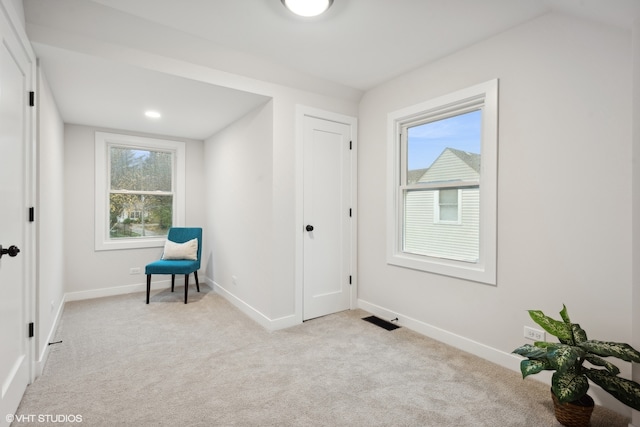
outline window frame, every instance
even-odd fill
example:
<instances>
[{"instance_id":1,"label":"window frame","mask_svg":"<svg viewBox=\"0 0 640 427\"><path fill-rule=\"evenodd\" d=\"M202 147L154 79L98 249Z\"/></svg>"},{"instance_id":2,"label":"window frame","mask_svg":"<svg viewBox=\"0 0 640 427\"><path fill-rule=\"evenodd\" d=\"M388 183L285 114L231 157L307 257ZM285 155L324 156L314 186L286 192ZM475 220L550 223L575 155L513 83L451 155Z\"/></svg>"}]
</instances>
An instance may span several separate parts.
<instances>
[{"instance_id":1,"label":"window frame","mask_svg":"<svg viewBox=\"0 0 640 427\"><path fill-rule=\"evenodd\" d=\"M387 119L387 264L493 285L497 285L497 199L498 151L498 79L492 80L389 113ZM405 128L453 116L477 109L482 109L482 129L480 177L480 201L479 260L475 263L403 252L404 214L404 194L416 185L407 185L407 174L405 149L407 142ZM450 187L461 188L474 185L470 182L459 182ZM459 216L461 211L459 203Z\"/></svg>"},{"instance_id":2,"label":"window frame","mask_svg":"<svg viewBox=\"0 0 640 427\"><path fill-rule=\"evenodd\" d=\"M123 134L95 132L95 241L94 246L96 251L132 249L163 247L167 236L111 239L109 231L109 216L108 211L110 204L109 198L110 192L110 158L109 151L112 146L153 151L164 151L173 153L172 181L173 201L172 226L184 226L185 214L185 205L186 147L184 142Z\"/></svg>"}]
</instances>

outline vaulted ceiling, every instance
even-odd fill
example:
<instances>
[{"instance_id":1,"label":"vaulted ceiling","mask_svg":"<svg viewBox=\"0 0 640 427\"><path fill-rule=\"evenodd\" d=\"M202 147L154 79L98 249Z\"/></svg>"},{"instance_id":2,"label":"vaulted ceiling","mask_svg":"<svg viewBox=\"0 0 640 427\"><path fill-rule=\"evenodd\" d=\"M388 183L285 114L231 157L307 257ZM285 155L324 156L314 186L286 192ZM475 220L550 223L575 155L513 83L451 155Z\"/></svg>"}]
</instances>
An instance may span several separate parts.
<instances>
[{"instance_id":1,"label":"vaulted ceiling","mask_svg":"<svg viewBox=\"0 0 640 427\"><path fill-rule=\"evenodd\" d=\"M226 72L311 91L332 92L356 100L366 91L392 78L549 12L565 13L629 31L635 19L640 19L640 0L336 0L326 15L312 19L299 19L289 12L276 0L24 0L27 30L66 122L118 128L200 139L204 139L268 99L262 95L208 84L115 62L108 58L92 56L86 43L101 43L165 55L170 51L174 57ZM146 125L137 112L146 108L161 108L167 118L164 127Z\"/></svg>"}]
</instances>

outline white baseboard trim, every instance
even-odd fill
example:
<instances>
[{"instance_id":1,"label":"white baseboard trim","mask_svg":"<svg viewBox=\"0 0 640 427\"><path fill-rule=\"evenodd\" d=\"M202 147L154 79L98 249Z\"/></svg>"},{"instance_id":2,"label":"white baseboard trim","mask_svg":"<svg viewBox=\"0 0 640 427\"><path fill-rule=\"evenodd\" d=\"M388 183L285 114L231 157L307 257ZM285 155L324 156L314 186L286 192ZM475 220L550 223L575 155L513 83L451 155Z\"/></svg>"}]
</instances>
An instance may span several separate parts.
<instances>
[{"instance_id":1,"label":"white baseboard trim","mask_svg":"<svg viewBox=\"0 0 640 427\"><path fill-rule=\"evenodd\" d=\"M453 333L402 314L358 298L358 307L374 315L387 320L398 318L397 324L412 330L428 337L444 343L519 373L520 371L519 365L522 358L516 355L502 351ZM590 383L589 394L594 400L596 404L603 406L627 417L631 417L631 409L614 398L598 386ZM533 376L527 377L527 380L531 379L551 385L551 373L545 371Z\"/></svg>"},{"instance_id":2,"label":"white baseboard trim","mask_svg":"<svg viewBox=\"0 0 640 427\"><path fill-rule=\"evenodd\" d=\"M146 292L146 281L142 283L120 286L83 291L70 292L65 293L66 301L75 301L112 296L140 292ZM160 276L169 278L151 282L151 290L159 290L169 288L171 285L171 281L170 276ZM176 277L176 285L184 285L183 278L181 282ZM196 283L190 281L190 286ZM184 277L181 274L180 277Z\"/></svg>"},{"instance_id":3,"label":"white baseboard trim","mask_svg":"<svg viewBox=\"0 0 640 427\"><path fill-rule=\"evenodd\" d=\"M136 284L91 290L71 292L66 293L65 296L67 301L76 301L113 296L146 291L146 283L144 284ZM155 289L154 285L152 283L152 289ZM168 281L168 282L170 286L170 281Z\"/></svg>"},{"instance_id":4,"label":"white baseboard trim","mask_svg":"<svg viewBox=\"0 0 640 427\"><path fill-rule=\"evenodd\" d=\"M300 322L294 314L275 319L271 319L258 310L251 306L231 292L220 285L208 277L205 279L215 292L223 297L227 300L251 319L266 329L272 331L286 328L300 324Z\"/></svg>"},{"instance_id":5,"label":"white baseboard trim","mask_svg":"<svg viewBox=\"0 0 640 427\"><path fill-rule=\"evenodd\" d=\"M59 305L52 325L50 329L45 342L41 344L40 352L38 352L39 356L35 363L35 378L39 377L43 373L44 367L48 358L50 347L49 343L51 343L59 325L62 315L64 311L64 307L66 302L66 297L64 294Z\"/></svg>"},{"instance_id":6,"label":"white baseboard trim","mask_svg":"<svg viewBox=\"0 0 640 427\"><path fill-rule=\"evenodd\" d=\"M459 349L475 355L509 369L519 371L519 365L521 358L515 355L498 350L481 343L477 342L434 326L368 302L358 298L358 307L377 316L388 320L398 318L397 324L412 330L421 334Z\"/></svg>"}]
</instances>

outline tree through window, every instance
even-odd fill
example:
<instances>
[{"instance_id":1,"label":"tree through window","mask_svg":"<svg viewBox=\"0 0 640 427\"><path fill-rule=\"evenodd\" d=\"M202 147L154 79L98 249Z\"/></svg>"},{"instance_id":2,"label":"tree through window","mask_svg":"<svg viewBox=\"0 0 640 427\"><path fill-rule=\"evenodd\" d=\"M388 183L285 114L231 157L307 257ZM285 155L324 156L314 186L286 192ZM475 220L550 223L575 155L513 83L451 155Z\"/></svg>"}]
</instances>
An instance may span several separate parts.
<instances>
[{"instance_id":1,"label":"tree through window","mask_svg":"<svg viewBox=\"0 0 640 427\"><path fill-rule=\"evenodd\" d=\"M110 161L109 230L111 238L131 238L153 236L166 236L168 231L172 224L173 202L173 153L169 152L138 149L125 147L111 146L109 152Z\"/></svg>"}]
</instances>

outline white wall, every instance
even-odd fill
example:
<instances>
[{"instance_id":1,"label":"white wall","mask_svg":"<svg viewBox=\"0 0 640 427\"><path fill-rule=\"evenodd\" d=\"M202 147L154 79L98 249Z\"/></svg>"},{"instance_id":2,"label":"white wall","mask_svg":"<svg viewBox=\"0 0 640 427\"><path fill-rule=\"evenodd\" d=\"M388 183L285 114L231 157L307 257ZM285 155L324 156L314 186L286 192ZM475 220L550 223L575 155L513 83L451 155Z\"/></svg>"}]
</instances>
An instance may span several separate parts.
<instances>
[{"instance_id":1,"label":"white wall","mask_svg":"<svg viewBox=\"0 0 640 427\"><path fill-rule=\"evenodd\" d=\"M352 117L357 116L357 104L353 102L277 86L273 92L273 109L274 113L273 136L273 194L272 205L273 231L271 245L273 261L273 285L270 297L271 314L270 321L271 328L280 328L301 322L302 317L301 308L302 295L296 292L296 239L303 230L296 228L296 215L302 201L295 197L297 188L296 173L296 106L300 105ZM300 303L297 307L296 302Z\"/></svg>"},{"instance_id":2,"label":"white wall","mask_svg":"<svg viewBox=\"0 0 640 427\"><path fill-rule=\"evenodd\" d=\"M65 224L65 244L64 251L65 273L65 290L68 294L67 299L89 298L127 292L141 291L147 288L144 265L161 257L162 248L98 251L94 251L94 160L95 130L117 133L128 133L125 131L66 124L65 129ZM203 158L204 146L202 141L185 140L186 144L186 226L201 226L205 223L204 202L204 165ZM129 272L132 267L141 267L142 274L130 276ZM176 140L176 138L130 133L136 135ZM159 276L154 282L167 280L165 276ZM203 242L203 252L207 245Z\"/></svg>"},{"instance_id":3,"label":"white wall","mask_svg":"<svg viewBox=\"0 0 640 427\"><path fill-rule=\"evenodd\" d=\"M271 295L273 284L273 256L271 248L273 237L273 104L269 102L205 141L206 186L205 193L208 232L206 236L210 249L207 253L207 277L214 281L218 290L252 308L256 315L270 318L272 312Z\"/></svg>"},{"instance_id":4,"label":"white wall","mask_svg":"<svg viewBox=\"0 0 640 427\"><path fill-rule=\"evenodd\" d=\"M365 94L360 105L359 198L359 305L389 316L398 316L404 324L517 370L519 359L509 353L524 342L523 325L534 325L525 310L538 308L557 318L564 302L573 320L580 323L593 339L630 342L632 317L631 290L631 38L628 32L558 14L548 14L379 86ZM498 201L498 282L496 287L387 265L385 259L386 117L389 112L495 78L500 78Z\"/></svg>"},{"instance_id":5,"label":"white wall","mask_svg":"<svg viewBox=\"0 0 640 427\"><path fill-rule=\"evenodd\" d=\"M12 6L16 12L21 24L22 24L23 29L25 26L25 15L23 3L23 0L9 0L9 2Z\"/></svg>"},{"instance_id":6,"label":"white wall","mask_svg":"<svg viewBox=\"0 0 640 427\"><path fill-rule=\"evenodd\" d=\"M301 318L296 303L301 297L296 291L296 234L303 231L295 229L296 209L300 201L295 198L296 180L295 108L300 104L345 115L356 116L357 103L256 81L250 83L259 93L273 97L271 102L208 140L206 159L203 142L198 147L187 144L187 225L204 224L206 238L203 244L205 280L214 281L231 301L269 330L297 324ZM66 283L67 299L88 298L143 290L144 275L129 275L130 267L143 267L149 260L160 255L161 249L94 252L90 234L93 230L94 128L75 125L65 125L65 189ZM218 181L217 163L226 159L213 159L211 148L214 141L225 147L238 138L242 141L239 149L249 151L258 148L248 135L265 142L259 148L260 158L253 156L253 167L263 171L258 194L254 191L249 196L237 189L235 181L222 176L230 190L236 191L235 206L257 206L251 198L258 195L264 215L259 239L246 233L240 240L247 245L239 259L231 259L224 253L226 240L219 244L216 235L206 227L234 227L219 220L219 215L233 215L224 204L215 204L207 200L212 191L217 198L231 197L229 193L218 193ZM259 246L257 251L270 257L269 263L262 257L259 271L268 275L259 276L248 257L254 252L253 246ZM209 81L210 73L183 63L180 74L189 75L193 72L205 81ZM236 296L231 278L235 274L242 292ZM235 88L241 89L246 78L233 79ZM218 254L213 246L209 249L207 240L221 248Z\"/></svg>"},{"instance_id":7,"label":"white wall","mask_svg":"<svg viewBox=\"0 0 640 427\"><path fill-rule=\"evenodd\" d=\"M278 329L301 322L302 295L296 292L296 239L303 231L295 227L297 210L302 202L296 198L296 160L295 119L296 106L301 105L355 117L357 109L356 103L266 84L266 90L273 98L271 102L253 112L206 141L207 193L207 206L208 224L212 231L210 235L214 249L212 265L207 271L210 280L214 280L218 290L248 315L268 329ZM233 165L244 157L247 163L242 171L233 170ZM232 280L234 274L238 278L235 286ZM256 224L248 224L251 219Z\"/></svg>"},{"instance_id":8,"label":"white wall","mask_svg":"<svg viewBox=\"0 0 640 427\"><path fill-rule=\"evenodd\" d=\"M633 347L640 350L640 18L635 21L633 29L633 113L633 154L632 158L633 170L632 182L633 218L633 257L632 261L633 269L632 273L633 283L632 317L633 333ZM633 378L636 382L640 382L640 364L634 364ZM634 411L632 421L633 426L640 426L640 411Z\"/></svg>"},{"instance_id":9,"label":"white wall","mask_svg":"<svg viewBox=\"0 0 640 427\"><path fill-rule=\"evenodd\" d=\"M367 93L360 104L359 195L359 302L370 309L400 315L400 321L500 362L517 364L517 359L505 355L523 342L522 325L531 323L524 310L537 307L555 315L564 301L573 317L595 338L630 341L632 321L638 324L639 291L631 305L631 180L630 37L626 32L558 15L548 15L396 79ZM271 96L274 101L204 143L188 144L187 224L205 224L205 274L237 298L236 303L264 316L268 325L295 312L295 210L300 201L295 199L295 106L299 104L355 116L358 108L352 97L337 98L301 91L196 65L189 60L165 61L173 54L162 45L135 46L128 56L119 40L115 46L85 41L82 45L89 53L186 77ZM496 77L501 79L498 287L488 286L385 265L386 113ZM143 265L158 255L160 250L93 251L93 128L67 124L64 150L65 290L79 297L96 296L141 287L145 276L129 276L129 268ZM230 171L240 182L217 183L222 175L212 167L230 168L218 154L245 155L252 166L269 175L259 176ZM233 216L232 206L245 210L228 225L241 235L235 243L222 220ZM250 220L259 199L266 214L245 230L240 226ZM251 197L244 200L228 191L240 183ZM269 255L255 268L250 257ZM638 97L638 51L636 46L636 101ZM237 290L230 281L233 274L238 276ZM604 315L591 313L593 305ZM640 198L634 189L635 207ZM264 140L264 147L250 138ZM193 57L206 58L203 51ZM633 242L638 249L638 232ZM257 162L259 152L265 162ZM272 114L271 130L267 117Z\"/></svg>"},{"instance_id":10,"label":"white wall","mask_svg":"<svg viewBox=\"0 0 640 427\"><path fill-rule=\"evenodd\" d=\"M40 374L45 360L49 342L62 307L64 292L64 204L64 125L50 89L45 77L38 67L38 82L36 104L38 111L37 138L37 198L35 215L37 231L36 315L36 348L37 374Z\"/></svg>"},{"instance_id":11,"label":"white wall","mask_svg":"<svg viewBox=\"0 0 640 427\"><path fill-rule=\"evenodd\" d=\"M204 279L219 286L220 291L255 320L268 329L277 329L297 323L303 317L297 312L295 279L296 275L296 233L303 232L295 228L296 208L301 201L296 199L295 110L298 104L352 116L356 115L357 105L353 102L259 82L253 82L263 94L271 95L274 100L207 140L206 157L203 143L187 144L187 225L204 224L203 261ZM67 299L88 298L144 290L144 275L129 275L130 267L142 267L151 259L160 255L161 249L94 252L91 234L93 230L94 128L75 125L65 125L65 231L66 271L65 276ZM229 169L226 157L216 158L220 153L229 153L233 156L247 155L250 167L239 172ZM251 222L248 229L236 228L239 215L246 214L245 222L256 212L234 211L235 207L263 211L259 222ZM226 233L228 227L237 231L238 244ZM224 227L221 238L213 231L217 227ZM220 173L219 167L233 175L231 179ZM239 279L235 288L230 278L233 274ZM230 257L227 247L235 248L234 257ZM254 171L261 171L261 177L252 177ZM183 70L187 75L192 69L186 65ZM205 79L208 74L196 69ZM259 260L252 259L257 255L262 255ZM221 191L220 184L228 186Z\"/></svg>"},{"instance_id":12,"label":"white wall","mask_svg":"<svg viewBox=\"0 0 640 427\"><path fill-rule=\"evenodd\" d=\"M296 294L296 232L296 210L300 201L296 199L296 175L295 112L297 104L350 116L356 116L361 92L314 77L304 76L290 70L285 73L273 73L271 68L247 67L246 62L231 64L219 55L212 55L212 46L180 32L169 31L153 23L114 11L106 13L103 7L86 3L66 2L84 16L94 17L100 25L87 26L60 7L42 1L37 7L50 7L29 24L29 34L35 42L186 78L263 95L272 99L272 132L269 153L271 177L264 177L271 182L269 209L271 235L262 244L271 252L271 275L258 283L247 282L243 271L238 273L240 285L255 287L259 296L253 297L265 324L268 328L283 327L302 315L296 312L296 300L302 297ZM125 256L115 253L94 253L88 241L74 230L67 228L66 236L70 236L69 248L87 263L68 273L70 291L79 292L136 283L136 279L128 276L128 269L147 257L145 252L135 252ZM93 180L89 165L73 164L67 175L67 207L82 208L82 213L69 213L69 224L87 234L91 228L91 195L74 195L76 191L93 191L85 179ZM73 132L66 148L71 161L87 162L92 149L76 139L85 139L75 127L66 127ZM157 38L126 37L126 34L140 34L142 30L146 34L157 34L173 42L157 44ZM215 277L226 289L232 284L225 282L229 277ZM208 183L204 182L197 195L202 198ZM215 210L208 219L207 224L215 220ZM89 272L97 273L97 278L89 278ZM241 306L247 306L247 302L235 300ZM263 292L264 282L269 292ZM217 266L213 265L214 276ZM199 213L205 215L204 209Z\"/></svg>"}]
</instances>

